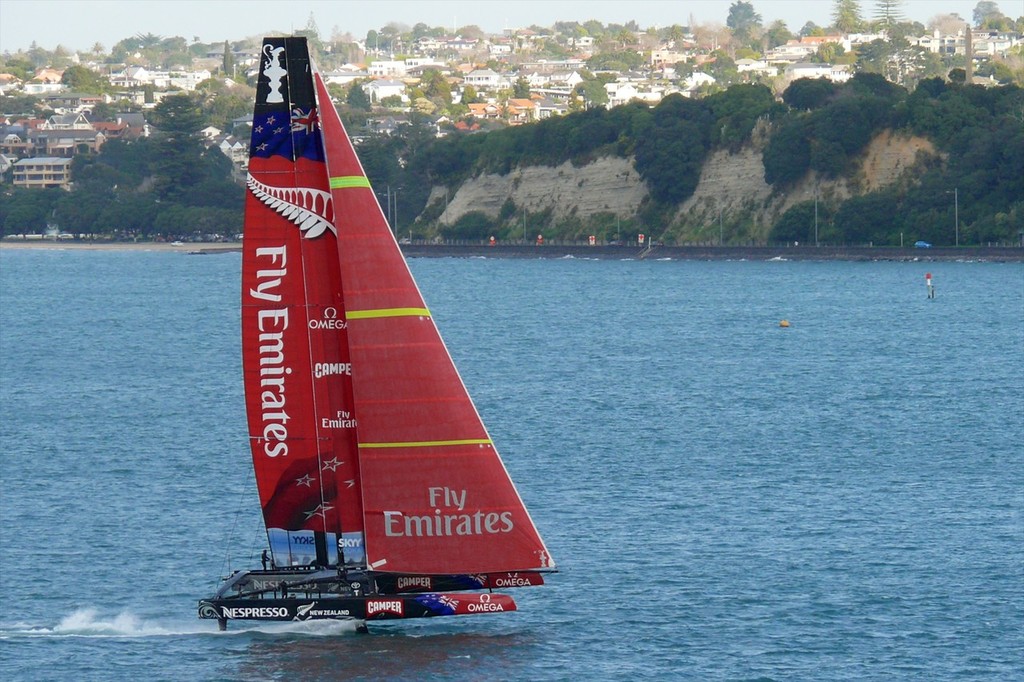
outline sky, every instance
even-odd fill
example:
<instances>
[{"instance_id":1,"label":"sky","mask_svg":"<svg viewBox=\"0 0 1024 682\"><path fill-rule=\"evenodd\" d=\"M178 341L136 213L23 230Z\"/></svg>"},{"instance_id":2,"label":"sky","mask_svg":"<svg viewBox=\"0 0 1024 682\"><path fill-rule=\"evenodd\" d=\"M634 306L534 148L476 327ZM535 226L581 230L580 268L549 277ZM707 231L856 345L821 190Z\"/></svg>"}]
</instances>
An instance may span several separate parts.
<instances>
[{"instance_id":1,"label":"sky","mask_svg":"<svg viewBox=\"0 0 1024 682\"><path fill-rule=\"evenodd\" d=\"M397 21L410 27L420 22L433 26L476 25L487 32L496 33L507 27L550 26L557 21L585 21L593 19L605 24L636 21L641 28L688 24L691 16L697 24L725 23L732 0L386 0L152 0L0 0L0 53L27 49L34 43L49 51L60 45L71 51L88 51L98 42L108 51L120 40L140 34L197 39L206 44L304 29L312 14L322 38L328 39L336 29L362 39L369 31ZM779 18L795 33L809 20L823 27L831 23L833 0L749 0L766 25ZM935 15L955 13L969 21L978 0L903 0L905 17L925 24ZM1024 14L1024 0L1002 0L997 3L1003 13L1015 18ZM876 0L860 0L861 13L870 18Z\"/></svg>"}]
</instances>

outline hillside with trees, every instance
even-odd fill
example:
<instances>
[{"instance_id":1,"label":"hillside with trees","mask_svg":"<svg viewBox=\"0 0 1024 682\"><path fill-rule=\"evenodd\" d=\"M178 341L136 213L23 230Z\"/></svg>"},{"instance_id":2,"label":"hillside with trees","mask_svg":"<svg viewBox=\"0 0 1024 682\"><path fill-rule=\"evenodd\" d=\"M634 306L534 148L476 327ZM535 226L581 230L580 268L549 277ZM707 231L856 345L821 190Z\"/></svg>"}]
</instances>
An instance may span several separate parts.
<instances>
[{"instance_id":1,"label":"hillside with trees","mask_svg":"<svg viewBox=\"0 0 1024 682\"><path fill-rule=\"evenodd\" d=\"M1024 60L1024 16L1013 20L988 0L976 3L971 24L957 15L935 15L925 24L908 19L905 1L833 0L829 26L806 25L793 32L781 21L766 22L754 2L731 1L723 23L642 27L633 22L564 21L488 35L477 26L445 27L391 22L360 39L336 30L322 37L311 14L303 35L324 71L337 70L328 90L354 139L385 211L410 239L526 239L526 226L552 240L617 239L640 231L670 243L808 242L893 244L920 239L938 243L1020 242ZM258 52L257 39L205 43L141 33L118 42L108 51L100 44L79 53L38 47L0 54L0 127L6 172L0 198L0 234L53 231L163 239L235 234L240 230L247 131ZM61 174L62 190L12 186L14 161L55 154L73 158L70 182ZM908 140L898 173L876 183L871 166L880 140ZM49 131L74 124L58 120L70 112L82 117L92 141L51 148ZM129 138L111 129L123 116L145 117ZM528 187L530 181L558 185L558 194ZM818 76L804 79L797 67L815 67ZM474 69L494 78L470 81ZM374 89L392 78L387 93Z\"/></svg>"},{"instance_id":2,"label":"hillside with trees","mask_svg":"<svg viewBox=\"0 0 1024 682\"><path fill-rule=\"evenodd\" d=\"M701 239L673 216L693 193L708 155L715 151L735 152L754 145L762 157L764 180L781 195L811 176L821 183L842 179L856 188L866 145L884 131L930 139L939 153L923 156L900 183L850 197L834 197L819 201L820 239L831 243L893 245L922 239L937 244L953 244L957 237L946 228L958 221L960 244L1019 243L1024 214L1024 90L1014 86L990 88L965 85L956 72L952 80L928 79L911 93L876 74L859 74L844 85L809 79L794 81L778 103L764 85L737 86L695 101L672 95L656 106L634 103L608 110L601 108L491 133L437 139L426 137L367 141L361 149L377 186L403 187L398 204L402 215L419 217L409 228L415 238L475 239L490 235L515 241L521 233L523 206L507 205L497 217L468 212L454 221L441 221L445 196L455 197L462 185L483 174L508 174L528 166L583 165L604 155L630 159L649 193L636 215L623 216L635 230L683 244ZM811 199L797 203L768 226L733 229L731 240L736 243L810 241L814 207ZM559 219L533 211L528 221L550 239L576 239L595 230L576 219ZM613 239L610 228L597 231L601 238ZM755 145L755 128L763 132L763 141Z\"/></svg>"},{"instance_id":3,"label":"hillside with trees","mask_svg":"<svg viewBox=\"0 0 1024 682\"><path fill-rule=\"evenodd\" d=\"M701 239L676 212L694 192L709 154L756 148L762 159L764 180L781 195L810 176L823 183L842 178L856 186L864 149L883 130L929 138L939 153L921 157L909 175L893 185L847 197L822 198L818 203L819 240L826 243L892 245L922 239L937 244L1019 243L1024 211L1024 90L1015 86L967 86L955 71L951 80L926 79L911 93L875 74L859 74L844 85L814 80L795 80L778 102L764 85L740 85L695 101L674 94L654 107L636 102L612 109L598 108L518 127L436 138L426 118L397 135L366 140L358 148L368 175L382 197L394 191L395 212L404 217L402 231L415 239L477 240L491 235L514 241L521 235L524 207L509 204L495 217L469 211L453 221L440 220L446 201L480 174L506 174L530 166L584 165L607 155L629 160L648 193L636 212L613 221L671 243L690 243ZM231 164L216 148L206 148L194 133L203 115L194 96L167 97L154 111L159 134L131 143L112 141L98 155L74 160L75 191L9 190L0 195L5 232L42 231L49 224L74 233L110 233L140 237L235 233L240 230L243 189L232 179ZM794 205L769 225L753 226L737 221L730 233L731 243L811 241L812 199ZM550 240L575 240L596 231L603 240L614 238L608 219L600 230L580 218L567 219L532 210L528 222ZM958 236L947 230L957 220Z\"/></svg>"}]
</instances>

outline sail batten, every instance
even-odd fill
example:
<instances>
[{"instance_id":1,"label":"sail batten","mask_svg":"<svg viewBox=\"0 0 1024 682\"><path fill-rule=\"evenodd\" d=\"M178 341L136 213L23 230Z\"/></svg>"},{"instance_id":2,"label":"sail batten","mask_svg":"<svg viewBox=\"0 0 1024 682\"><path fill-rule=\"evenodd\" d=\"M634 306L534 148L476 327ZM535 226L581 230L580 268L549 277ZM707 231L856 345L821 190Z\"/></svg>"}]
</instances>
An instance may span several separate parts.
<instances>
[{"instance_id":1,"label":"sail batten","mask_svg":"<svg viewBox=\"0 0 1024 682\"><path fill-rule=\"evenodd\" d=\"M330 185L332 189L347 188L370 188L371 186L368 179L364 176L339 176L330 178Z\"/></svg>"},{"instance_id":2,"label":"sail batten","mask_svg":"<svg viewBox=\"0 0 1024 682\"><path fill-rule=\"evenodd\" d=\"M359 448L378 449L413 448L444 447L444 446L489 445L494 444L488 437L483 439L464 439L433 441L407 442L379 442L375 443L367 442L359 442Z\"/></svg>"},{"instance_id":3,"label":"sail batten","mask_svg":"<svg viewBox=\"0 0 1024 682\"><path fill-rule=\"evenodd\" d=\"M377 308L379 309L356 310L349 310L346 314L348 320L355 320L394 317L421 317L426 318L431 316L429 311L425 308Z\"/></svg>"}]
</instances>

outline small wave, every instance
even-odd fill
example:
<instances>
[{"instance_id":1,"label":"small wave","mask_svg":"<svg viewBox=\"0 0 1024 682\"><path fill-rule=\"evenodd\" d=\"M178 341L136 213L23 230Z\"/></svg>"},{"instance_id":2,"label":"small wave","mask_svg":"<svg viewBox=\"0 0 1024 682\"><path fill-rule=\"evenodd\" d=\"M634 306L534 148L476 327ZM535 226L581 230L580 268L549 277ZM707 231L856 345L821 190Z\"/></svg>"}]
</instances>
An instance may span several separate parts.
<instances>
[{"instance_id":1,"label":"small wave","mask_svg":"<svg viewBox=\"0 0 1024 682\"><path fill-rule=\"evenodd\" d=\"M332 636L356 631L356 622L349 620L325 620L298 622L275 622L231 621L227 632L218 631L215 620L184 621L163 623L145 619L127 611L111 616L99 616L96 608L81 608L62 618L56 626L49 627L27 623L16 623L0 626L0 640L21 637L150 638L201 634L234 635L245 633L280 634L301 634L313 636Z\"/></svg>"},{"instance_id":2,"label":"small wave","mask_svg":"<svg viewBox=\"0 0 1024 682\"><path fill-rule=\"evenodd\" d=\"M205 628L198 622L194 625L176 624L160 624L143 619L129 612L123 612L109 617L99 616L96 608L81 608L62 618L57 625L50 627L21 623L0 627L0 637L26 636L31 637L143 637L183 635L203 632Z\"/></svg>"}]
</instances>

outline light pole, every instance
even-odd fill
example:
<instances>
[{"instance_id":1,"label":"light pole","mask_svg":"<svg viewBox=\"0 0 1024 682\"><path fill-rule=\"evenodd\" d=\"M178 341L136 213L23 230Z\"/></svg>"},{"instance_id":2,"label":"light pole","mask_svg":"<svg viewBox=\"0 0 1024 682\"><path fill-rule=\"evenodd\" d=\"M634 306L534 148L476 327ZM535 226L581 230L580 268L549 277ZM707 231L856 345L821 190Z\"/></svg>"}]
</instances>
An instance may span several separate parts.
<instances>
[{"instance_id":1,"label":"light pole","mask_svg":"<svg viewBox=\"0 0 1024 682\"><path fill-rule=\"evenodd\" d=\"M394 203L393 216L394 221L391 225L392 230L395 235L399 234L398 233L398 205L397 200L398 194L398 190L403 189L400 187L393 189L393 199Z\"/></svg>"},{"instance_id":2,"label":"light pole","mask_svg":"<svg viewBox=\"0 0 1024 682\"><path fill-rule=\"evenodd\" d=\"M959 229L958 206L958 189L956 186L954 189L954 197L955 219L955 244L958 248L959 244Z\"/></svg>"},{"instance_id":3,"label":"light pole","mask_svg":"<svg viewBox=\"0 0 1024 682\"><path fill-rule=\"evenodd\" d=\"M955 244L958 248L959 244L959 228L958 205L958 187L955 187L953 192L954 196L955 225ZM946 191L946 195L951 192Z\"/></svg>"},{"instance_id":4,"label":"light pole","mask_svg":"<svg viewBox=\"0 0 1024 682\"><path fill-rule=\"evenodd\" d=\"M818 247L819 245L818 230L818 184L816 181L814 192L814 228L815 246Z\"/></svg>"}]
</instances>

